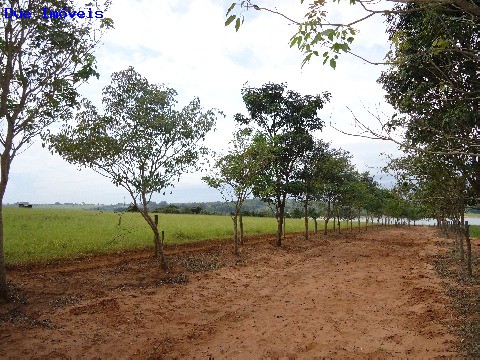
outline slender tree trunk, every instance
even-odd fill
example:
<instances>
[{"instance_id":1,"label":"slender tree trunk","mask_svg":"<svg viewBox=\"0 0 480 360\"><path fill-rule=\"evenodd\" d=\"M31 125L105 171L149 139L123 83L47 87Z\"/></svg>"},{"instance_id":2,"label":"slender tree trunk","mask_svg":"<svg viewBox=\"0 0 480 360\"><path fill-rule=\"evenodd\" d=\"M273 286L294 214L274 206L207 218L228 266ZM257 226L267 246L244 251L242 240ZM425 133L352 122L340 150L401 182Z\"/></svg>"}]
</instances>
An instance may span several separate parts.
<instances>
[{"instance_id":1,"label":"slender tree trunk","mask_svg":"<svg viewBox=\"0 0 480 360\"><path fill-rule=\"evenodd\" d=\"M284 220L284 210L285 209L281 208L279 209L278 209L277 228L277 232L276 245L280 247L282 243L283 226Z\"/></svg>"},{"instance_id":2,"label":"slender tree trunk","mask_svg":"<svg viewBox=\"0 0 480 360\"><path fill-rule=\"evenodd\" d=\"M1 176L0 177L0 299L6 300L8 296L6 275L4 245L3 201L4 196L9 178L9 174L11 162L11 147L13 139L13 128L12 130L9 122L8 127L7 136L5 140L5 147L3 153L1 154L0 165Z\"/></svg>"},{"instance_id":3,"label":"slender tree trunk","mask_svg":"<svg viewBox=\"0 0 480 360\"><path fill-rule=\"evenodd\" d=\"M4 256L3 237L4 239L3 226L3 203L0 203L0 299L6 300L8 295L7 292L6 273Z\"/></svg>"},{"instance_id":4,"label":"slender tree trunk","mask_svg":"<svg viewBox=\"0 0 480 360\"><path fill-rule=\"evenodd\" d=\"M336 229L336 219L334 214L333 216L333 231L337 230Z\"/></svg>"},{"instance_id":5,"label":"slender tree trunk","mask_svg":"<svg viewBox=\"0 0 480 360\"><path fill-rule=\"evenodd\" d=\"M340 235L341 231L340 218L340 215L337 216L338 224L338 232Z\"/></svg>"},{"instance_id":6,"label":"slender tree trunk","mask_svg":"<svg viewBox=\"0 0 480 360\"><path fill-rule=\"evenodd\" d=\"M160 257L161 266L163 270L166 270L167 268L166 260L164 255L163 244L160 238L160 235L157 227L152 219L148 213L146 198L144 194L142 194L143 209L140 212L142 216L148 224L152 230L154 234L154 243L156 244L156 248L158 248L159 252L155 257ZM134 205L138 208L137 202L133 196L132 197L134 201Z\"/></svg>"},{"instance_id":7,"label":"slender tree trunk","mask_svg":"<svg viewBox=\"0 0 480 360\"><path fill-rule=\"evenodd\" d=\"M240 244L242 244L243 246L244 238L244 231L243 216L241 212L239 213L239 217L240 235Z\"/></svg>"},{"instance_id":8,"label":"slender tree trunk","mask_svg":"<svg viewBox=\"0 0 480 360\"><path fill-rule=\"evenodd\" d=\"M324 235L327 235L327 230L328 222L330 218L330 204L331 206L330 198L328 198L327 203L327 214L325 218L324 217L325 222L324 231Z\"/></svg>"},{"instance_id":9,"label":"slender tree trunk","mask_svg":"<svg viewBox=\"0 0 480 360\"><path fill-rule=\"evenodd\" d=\"M318 228L317 219L315 216L314 221L314 232L316 235Z\"/></svg>"},{"instance_id":10,"label":"slender tree trunk","mask_svg":"<svg viewBox=\"0 0 480 360\"><path fill-rule=\"evenodd\" d=\"M350 218L350 229L352 233L353 230L353 218Z\"/></svg>"},{"instance_id":11,"label":"slender tree trunk","mask_svg":"<svg viewBox=\"0 0 480 360\"><path fill-rule=\"evenodd\" d=\"M308 230L308 194L306 194L306 197L304 203L304 211L305 229L305 240L308 240L308 235L309 237Z\"/></svg>"},{"instance_id":12,"label":"slender tree trunk","mask_svg":"<svg viewBox=\"0 0 480 360\"><path fill-rule=\"evenodd\" d=\"M281 195L277 197L277 232L276 245L280 247L282 243L283 226L284 222L285 208L285 203L286 195Z\"/></svg>"},{"instance_id":13,"label":"slender tree trunk","mask_svg":"<svg viewBox=\"0 0 480 360\"><path fill-rule=\"evenodd\" d=\"M463 237L464 233L462 230L460 233L460 226L457 224L455 231L456 240L458 241L458 248L459 246L461 260L464 261L465 257L464 246L463 241Z\"/></svg>"},{"instance_id":14,"label":"slender tree trunk","mask_svg":"<svg viewBox=\"0 0 480 360\"><path fill-rule=\"evenodd\" d=\"M465 234L467 253L466 252L467 262L467 269L468 275L471 277L473 275L472 270L472 259L471 242L469 232L469 225L467 220L465 223Z\"/></svg>"}]
</instances>

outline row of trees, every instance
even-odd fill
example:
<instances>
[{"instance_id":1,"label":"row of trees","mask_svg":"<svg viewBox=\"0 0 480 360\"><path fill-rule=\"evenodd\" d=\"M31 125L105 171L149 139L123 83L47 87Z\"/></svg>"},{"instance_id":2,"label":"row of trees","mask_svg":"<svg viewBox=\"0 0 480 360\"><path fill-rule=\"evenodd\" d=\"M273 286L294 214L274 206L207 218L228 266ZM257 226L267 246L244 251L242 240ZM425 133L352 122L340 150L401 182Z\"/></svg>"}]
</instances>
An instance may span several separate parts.
<instances>
[{"instance_id":1,"label":"row of trees","mask_svg":"<svg viewBox=\"0 0 480 360\"><path fill-rule=\"evenodd\" d=\"M378 80L387 92L387 100L400 114L389 121L386 126L393 129L401 128L404 134L403 149L406 155L391 162L390 167L397 176L400 191L406 199L422 204L429 217L436 218L439 223L447 218L462 223L465 205L473 205L480 209L480 128L479 107L480 91L479 72L480 66L479 51L479 14L460 9L453 2L422 9L421 4L412 3L395 7L397 13L388 15L388 33L394 46L389 58L393 64ZM478 2L471 2L472 9L478 9Z\"/></svg>"},{"instance_id":2,"label":"row of trees","mask_svg":"<svg viewBox=\"0 0 480 360\"><path fill-rule=\"evenodd\" d=\"M370 1L350 2L365 9L367 15L345 25L326 21L325 1L312 2L304 21L295 22L299 26L290 43L305 53L305 63L319 54L315 46L327 46L323 61L335 67L339 52L351 53L350 44L356 35L355 24L379 13L388 15L389 33L393 48L387 60L391 67L380 80L389 94L388 99L401 114L383 125L380 132L364 127L373 137L393 140L392 131L401 128L406 136L399 143L419 165L412 174L409 158L399 174L408 174L400 190L421 188L423 194L462 194L462 203L469 198L468 191L473 190L473 198L480 199L480 171L478 101L479 97L478 70L478 30L480 11L477 2L464 0L404 1L394 10L379 11L367 9ZM159 192L176 181L181 173L195 168L206 150L199 145L219 114L214 110L203 111L197 98L181 110L175 109L175 91L149 83L131 69L113 75L113 84L104 90L105 115L100 113L86 100L72 123L51 137L53 150L58 151L70 162L91 167L109 177L115 185L125 187L154 233L158 251L165 266L158 233L144 206L153 192ZM6 298L7 293L3 246L2 204L13 159L17 153L56 120L72 117L71 109L79 105L77 86L92 76L97 76L93 52L103 32L113 26L110 19L76 22L3 18L1 22L0 61L0 120L2 124L0 178L0 298ZM296 196L308 203L312 198L312 179L307 154L317 149L311 133L324 127L316 113L330 97L327 93L311 97L303 97L291 91L284 96L285 85L268 84L260 89L244 89L243 96L250 116L237 115L236 121L249 131L255 146L252 151L262 162L263 175L256 179L252 193L273 205L278 219L277 243L281 244L281 229L287 196ZM1 3L4 7L28 9L33 12L44 6L69 9L76 7L73 1L58 0L34 1L9 0ZM236 5L231 4L226 24L234 23L238 31L244 15L230 15ZM263 8L249 1L242 1L243 8L279 12ZM441 186L447 178L454 179L446 192ZM432 178L440 186L434 190L427 189ZM418 196L424 205L435 196ZM430 170L432 161L441 169ZM338 172L337 177L347 177L347 173Z\"/></svg>"},{"instance_id":3,"label":"row of trees","mask_svg":"<svg viewBox=\"0 0 480 360\"><path fill-rule=\"evenodd\" d=\"M238 224L244 202L250 195L260 199L272 206L277 222L276 245L281 246L286 203L288 197L303 203L303 215L305 219L305 238L309 236L308 217L323 217L325 233L330 219L336 219L339 223L341 218L351 220L365 213L367 218L379 218L385 215L396 218L408 218L414 220L420 218L420 211L410 206L400 197L385 189L381 189L368 173L359 174L350 162L350 155L344 151L331 148L329 144L314 138L314 132L323 128L323 122L318 116L318 112L329 99L330 93L325 93L314 96L303 96L286 88L286 84L278 84L268 83L259 88L245 87L242 92L248 115L237 114L235 118L238 126L227 154L217 157L213 172L203 178L206 183L220 191L226 201L232 204L232 217L234 229L234 253L238 255L238 246L243 234L238 232Z\"/></svg>"},{"instance_id":4,"label":"row of trees","mask_svg":"<svg viewBox=\"0 0 480 360\"><path fill-rule=\"evenodd\" d=\"M373 17L384 16L391 46L383 61L361 58L371 64L387 64L388 68L378 80L387 93L386 99L397 112L391 119L383 119L376 116L380 126L376 128L355 119L360 132L352 135L394 141L405 153L404 158L393 161L389 169L394 171L401 184L397 190L405 200L414 200L429 210L429 214L438 218L457 216L463 212L464 204L472 201L480 210L480 136L479 101L480 97L479 68L480 62L479 51L480 4L476 1L454 0L412 0L392 1L393 7L381 9L379 5L374 8L372 2L362 0L349 2L362 14L348 23L329 20L329 6L334 6L335 1L316 1L310 3L303 19L297 20L278 9L263 7L260 1L245 0L231 5L227 12L226 25L235 23L237 31L243 23L248 11L263 11L278 15L297 25L297 32L292 36L290 46L298 46L305 56L303 65L323 53L324 62L335 68L339 54L346 53L353 55L350 45L358 35L356 25ZM454 214L445 208L456 209Z\"/></svg>"}]
</instances>

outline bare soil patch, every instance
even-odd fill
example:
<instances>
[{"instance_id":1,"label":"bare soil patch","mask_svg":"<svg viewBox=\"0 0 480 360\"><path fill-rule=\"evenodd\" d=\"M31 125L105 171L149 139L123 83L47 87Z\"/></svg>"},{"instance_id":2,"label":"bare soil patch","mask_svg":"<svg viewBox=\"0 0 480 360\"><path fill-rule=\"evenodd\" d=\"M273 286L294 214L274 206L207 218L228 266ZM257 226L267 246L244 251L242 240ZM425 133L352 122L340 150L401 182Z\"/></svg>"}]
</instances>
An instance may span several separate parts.
<instances>
[{"instance_id":1,"label":"bare soil patch","mask_svg":"<svg viewBox=\"0 0 480 360\"><path fill-rule=\"evenodd\" d=\"M149 252L136 252L66 261L45 266L13 267L8 270L13 296L10 302L0 305L0 358L132 358L136 359L159 358L312 358L316 357L385 358L447 358L458 357L454 325L457 316L445 291L445 279L437 275L434 264L435 258L449 251L434 229L423 227L406 227L371 231L353 236L346 231L343 235L316 235L306 242L301 234L288 235L282 248L275 247L272 235L248 238L239 257L231 255L231 244L224 242L210 242L200 245L167 249L171 270L163 273Z\"/></svg>"}]
</instances>

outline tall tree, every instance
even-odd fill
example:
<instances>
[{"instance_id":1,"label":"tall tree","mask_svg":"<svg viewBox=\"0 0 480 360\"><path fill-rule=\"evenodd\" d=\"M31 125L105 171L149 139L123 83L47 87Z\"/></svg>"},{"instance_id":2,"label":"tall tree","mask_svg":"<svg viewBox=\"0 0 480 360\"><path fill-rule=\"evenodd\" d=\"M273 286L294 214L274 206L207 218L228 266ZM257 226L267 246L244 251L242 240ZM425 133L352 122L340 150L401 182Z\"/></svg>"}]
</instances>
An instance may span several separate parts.
<instances>
[{"instance_id":1,"label":"tall tree","mask_svg":"<svg viewBox=\"0 0 480 360\"><path fill-rule=\"evenodd\" d=\"M310 202L315 199L316 185L318 184L318 180L322 175L322 164L325 163L330 155L328 151L329 149L329 144L317 139L313 144L312 147L305 152L298 160L298 164L295 166L292 185L292 194L295 198L303 203L303 215L305 222L305 239L308 240L309 233L308 220L310 213Z\"/></svg>"},{"instance_id":2,"label":"tall tree","mask_svg":"<svg viewBox=\"0 0 480 360\"><path fill-rule=\"evenodd\" d=\"M390 64L397 77L404 78L404 85L395 84L384 76L379 80L391 90L390 96L400 95L404 99L414 99L414 104L423 105L427 112L442 105L442 100L456 100L466 106L445 107L434 122L415 121L413 128L400 117L389 122L373 114L381 127L375 128L361 121L354 115L359 132L355 133L339 129L343 133L356 136L393 141L403 148L462 157L458 163L467 163L469 178L480 199L480 168L478 104L479 97L478 68L480 58L478 38L480 23L480 5L478 1L466 0L393 0L387 8L371 7L375 4L368 0L350 1L351 5L355 6L362 12L350 21L338 21L330 19L329 6L340 1L299 1L309 5L302 20L296 20L280 9L263 6L262 1L245 0L231 4L227 11L225 25L234 24L237 31L244 22L245 14L252 9L277 15L298 26L297 31L290 39L290 46L297 46L304 54L303 65L313 57L322 55L324 64L328 62L335 69L340 53L348 53L361 58L371 64ZM350 46L358 34L356 25L372 17L386 14L389 27L390 40L393 49L387 53L385 61L376 61L363 58L352 52ZM412 137L405 139L398 135L403 127L410 135L412 131L440 140L435 147L425 148L419 140ZM453 123L462 117L462 125L458 130Z\"/></svg>"},{"instance_id":3,"label":"tall tree","mask_svg":"<svg viewBox=\"0 0 480 360\"><path fill-rule=\"evenodd\" d=\"M51 137L52 147L68 162L91 168L112 181L114 185L123 187L129 194L134 204L153 232L156 252L160 257L162 267L167 268L157 227L148 213L148 204L153 194L158 193L175 183L184 172L199 168L202 155L206 155L207 149L198 145L215 124L216 114L214 110L203 111L197 98L193 100L181 110L175 110L177 92L162 85L151 84L131 67L112 74L112 83L103 90L104 115L100 115L92 104L85 100L82 111L78 112L74 126L64 126L60 133Z\"/></svg>"},{"instance_id":4,"label":"tall tree","mask_svg":"<svg viewBox=\"0 0 480 360\"><path fill-rule=\"evenodd\" d=\"M220 191L225 201L234 205L234 209L231 211L234 229L234 254L238 255L239 236L238 233L238 222L244 201L250 196L255 183L261 174L264 165L267 161L265 147L261 138L256 139L252 137L252 133L250 129L241 129L234 133L234 138L231 142L231 147L227 154L219 157L215 163L212 174L202 178L208 185ZM240 241L243 242L243 232L240 233Z\"/></svg>"},{"instance_id":5,"label":"tall tree","mask_svg":"<svg viewBox=\"0 0 480 360\"><path fill-rule=\"evenodd\" d=\"M320 162L316 164L317 168L313 188L313 196L317 203L322 205L320 211L323 217L324 223L324 234L327 234L328 223L334 215L334 211L337 204L338 204L346 183L351 179L351 175L353 168L350 162L350 156L346 151L335 149L330 149L326 157Z\"/></svg>"},{"instance_id":6,"label":"tall tree","mask_svg":"<svg viewBox=\"0 0 480 360\"><path fill-rule=\"evenodd\" d=\"M387 128L403 128L405 133L405 141L402 146L412 154L423 152L435 154L435 161L440 161L461 173L476 191L477 203L480 209L480 118L479 114L480 84L479 78L480 60L478 53L480 42L478 17L465 15L453 6L440 6L423 9L413 3L400 7L405 12L388 16L390 41L395 45L390 57L395 64L382 74L379 81L387 92L387 99L400 114L387 124Z\"/></svg>"},{"instance_id":7,"label":"tall tree","mask_svg":"<svg viewBox=\"0 0 480 360\"><path fill-rule=\"evenodd\" d=\"M287 90L286 83L278 84L268 83L259 88L252 88L246 87L242 89L242 94L249 116L238 114L234 117L239 124L248 126L256 130L258 135L264 138L270 150L270 161L265 164L263 180L257 183L253 190L254 195L275 206L275 213L277 221L277 245L281 247L282 231L287 196L291 191L291 182L298 159L313 146L312 131L323 129L323 122L318 116L318 112L330 98L329 92L314 96L309 95L303 96L293 90Z\"/></svg>"},{"instance_id":8,"label":"tall tree","mask_svg":"<svg viewBox=\"0 0 480 360\"><path fill-rule=\"evenodd\" d=\"M430 154L411 154L391 161L389 168L393 170L397 180L396 192L411 203L416 207L422 207L425 211L427 217L434 218L439 222L448 218L458 220L463 216L465 204L464 198L469 199L473 189L467 186L467 182L460 172L456 171L454 167L443 161L439 161L438 156ZM416 212L415 208L410 211Z\"/></svg>"},{"instance_id":9,"label":"tall tree","mask_svg":"<svg viewBox=\"0 0 480 360\"><path fill-rule=\"evenodd\" d=\"M82 21L69 21L62 19L44 19L41 15L43 6L53 9L78 10L78 4L73 1L58 1L54 0L36 1L9 0L0 2L2 13L0 21L0 119L1 126L0 143L2 145L0 167L1 172L0 181L0 298L7 298L6 276L3 244L4 240L2 206L12 163L19 151L29 144L51 124L66 117L77 102L78 96L77 87L92 76L99 76L95 69L95 59L93 52L103 32L113 25L111 19L105 18L82 19ZM11 15L11 11L4 12L8 8L18 10L28 11L31 16L18 18ZM99 11L106 11L107 1Z\"/></svg>"}]
</instances>

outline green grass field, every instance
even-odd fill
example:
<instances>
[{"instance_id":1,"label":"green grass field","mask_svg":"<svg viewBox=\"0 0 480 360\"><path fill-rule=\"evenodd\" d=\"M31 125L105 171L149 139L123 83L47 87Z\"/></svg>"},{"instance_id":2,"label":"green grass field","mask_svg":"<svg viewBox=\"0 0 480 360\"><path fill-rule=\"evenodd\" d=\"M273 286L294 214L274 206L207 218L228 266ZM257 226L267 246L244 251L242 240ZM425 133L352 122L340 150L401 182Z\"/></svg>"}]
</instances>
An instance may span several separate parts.
<instances>
[{"instance_id":1,"label":"green grass field","mask_svg":"<svg viewBox=\"0 0 480 360\"><path fill-rule=\"evenodd\" d=\"M470 235L471 237L480 238L480 225L470 225L469 230Z\"/></svg>"},{"instance_id":2,"label":"green grass field","mask_svg":"<svg viewBox=\"0 0 480 360\"><path fill-rule=\"evenodd\" d=\"M7 264L15 264L33 262L44 262L54 259L73 257L95 253L105 253L145 247L153 247L153 234L143 218L137 213L124 213L119 226L119 213L87 210L49 209L41 209L37 208L29 209L6 207L4 211L5 241L5 256ZM228 216L159 214L159 229L165 231L165 244L183 244L209 239L232 238L232 219ZM245 234L274 234L276 230L276 222L274 218L267 218L245 217L244 222ZM304 219L286 219L286 233L303 231ZM323 223L319 222L319 229L323 229ZM313 229L313 220L309 228ZM344 222L341 227L347 227Z\"/></svg>"}]
</instances>

